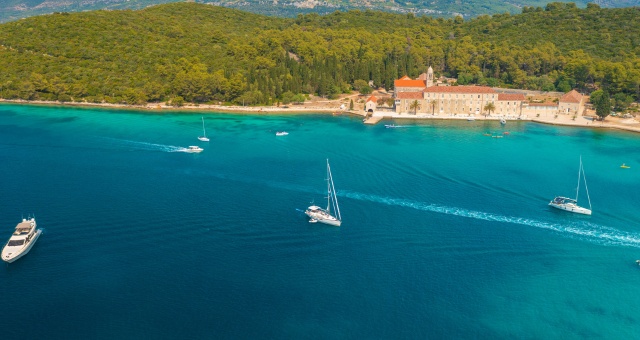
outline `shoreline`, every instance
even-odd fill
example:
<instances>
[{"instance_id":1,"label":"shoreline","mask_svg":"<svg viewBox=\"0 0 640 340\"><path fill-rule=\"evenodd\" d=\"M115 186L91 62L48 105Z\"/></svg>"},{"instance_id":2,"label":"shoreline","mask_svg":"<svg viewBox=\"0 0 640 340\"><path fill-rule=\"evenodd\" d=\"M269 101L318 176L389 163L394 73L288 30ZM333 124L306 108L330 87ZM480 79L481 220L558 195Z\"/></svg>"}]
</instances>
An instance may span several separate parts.
<instances>
[{"instance_id":1,"label":"shoreline","mask_svg":"<svg viewBox=\"0 0 640 340\"><path fill-rule=\"evenodd\" d=\"M308 106L290 107L257 106L253 107L241 106L228 106L208 104L196 105L186 105L179 107L170 106L163 103L149 103L145 105L112 104L102 103L90 103L43 101L11 100L0 99L0 103L23 105L93 108L133 110L160 113L169 111L174 112L187 112L198 113L209 112L243 114L255 115L266 114L345 114L365 116L364 112L359 112L331 107ZM609 117L609 121L595 121L580 115L575 121L571 116L559 115L553 118L548 117L522 118L504 117L508 121L529 121L541 124L577 127L595 129L614 129L636 133L640 133L640 123L634 119L621 119ZM443 116L408 116L392 114L374 113L373 117L379 117L381 121L399 119L422 120L465 120L469 117ZM496 121L503 117L498 116L487 117L479 116L473 119L479 121Z\"/></svg>"},{"instance_id":2,"label":"shoreline","mask_svg":"<svg viewBox=\"0 0 640 340\"><path fill-rule=\"evenodd\" d=\"M292 114L315 113L336 113L334 112L357 114L348 110L341 110L337 108L313 107L287 107L257 106L253 107L243 106L229 106L209 104L202 104L196 105L190 104L178 107L167 105L163 103L150 103L143 105L115 104L101 103L44 101L38 100L31 101L25 100L14 100L0 99L0 103L24 105L47 106L74 107L116 109L159 112L168 111L201 112L209 112L247 114L260 114L264 113L273 114Z\"/></svg>"}]
</instances>

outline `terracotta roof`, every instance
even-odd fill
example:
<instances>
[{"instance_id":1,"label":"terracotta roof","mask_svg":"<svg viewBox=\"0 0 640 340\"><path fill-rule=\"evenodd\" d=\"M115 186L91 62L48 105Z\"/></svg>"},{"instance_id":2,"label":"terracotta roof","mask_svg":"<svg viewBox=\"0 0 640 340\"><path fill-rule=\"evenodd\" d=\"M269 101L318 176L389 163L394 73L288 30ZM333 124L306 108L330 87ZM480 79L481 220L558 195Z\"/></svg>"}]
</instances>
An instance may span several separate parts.
<instances>
[{"instance_id":1,"label":"terracotta roof","mask_svg":"<svg viewBox=\"0 0 640 340\"><path fill-rule=\"evenodd\" d=\"M366 102L371 102L369 101L377 102L378 98L374 97L376 96L372 96L368 98Z\"/></svg>"},{"instance_id":2,"label":"terracotta roof","mask_svg":"<svg viewBox=\"0 0 640 340\"><path fill-rule=\"evenodd\" d=\"M405 75L398 80L411 80L411 78L406 75Z\"/></svg>"},{"instance_id":3,"label":"terracotta roof","mask_svg":"<svg viewBox=\"0 0 640 340\"><path fill-rule=\"evenodd\" d=\"M546 102L544 103L530 103L527 105L532 106L558 106L558 104L553 102Z\"/></svg>"},{"instance_id":4,"label":"terracotta roof","mask_svg":"<svg viewBox=\"0 0 640 340\"><path fill-rule=\"evenodd\" d=\"M571 91L565 94L561 97L559 101L562 102L576 103L580 103L582 98L582 95L575 90L571 90Z\"/></svg>"},{"instance_id":5,"label":"terracotta roof","mask_svg":"<svg viewBox=\"0 0 640 340\"><path fill-rule=\"evenodd\" d=\"M488 93L496 93L492 88L484 86L436 86L434 87L430 87L426 88L423 92L434 93L463 93L467 94Z\"/></svg>"},{"instance_id":6,"label":"terracotta roof","mask_svg":"<svg viewBox=\"0 0 640 340\"><path fill-rule=\"evenodd\" d=\"M499 93L498 96L498 100L501 101L523 101L525 100L525 96L522 94L513 94Z\"/></svg>"},{"instance_id":7,"label":"terracotta roof","mask_svg":"<svg viewBox=\"0 0 640 340\"><path fill-rule=\"evenodd\" d=\"M402 78L394 81L394 85L396 88L399 87L419 87L423 88L426 87L426 81L424 80L412 80L406 76ZM404 79L405 77L409 79Z\"/></svg>"},{"instance_id":8,"label":"terracotta roof","mask_svg":"<svg viewBox=\"0 0 640 340\"><path fill-rule=\"evenodd\" d=\"M421 92L398 92L396 98L401 99L424 99L423 93Z\"/></svg>"}]
</instances>

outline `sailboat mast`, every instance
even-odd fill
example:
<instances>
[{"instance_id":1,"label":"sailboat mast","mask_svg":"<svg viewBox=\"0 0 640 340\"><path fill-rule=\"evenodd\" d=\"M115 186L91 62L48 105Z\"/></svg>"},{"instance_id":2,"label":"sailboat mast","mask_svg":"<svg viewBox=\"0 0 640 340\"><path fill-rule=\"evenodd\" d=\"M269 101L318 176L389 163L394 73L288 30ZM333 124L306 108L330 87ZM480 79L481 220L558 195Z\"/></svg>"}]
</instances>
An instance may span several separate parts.
<instances>
[{"instance_id":1,"label":"sailboat mast","mask_svg":"<svg viewBox=\"0 0 640 340\"><path fill-rule=\"evenodd\" d=\"M589 206L589 210L592 210L591 201L590 203L590 198L589 194L586 180L586 176L584 172L584 168L581 161L581 167L582 175L584 182L584 184L588 200Z\"/></svg>"},{"instance_id":2,"label":"sailboat mast","mask_svg":"<svg viewBox=\"0 0 640 340\"><path fill-rule=\"evenodd\" d=\"M581 155L580 157L580 162L578 176L578 181L576 191L576 199L575 197L576 202L578 201L579 189L580 183L580 179L582 166Z\"/></svg>"},{"instance_id":3,"label":"sailboat mast","mask_svg":"<svg viewBox=\"0 0 640 340\"><path fill-rule=\"evenodd\" d=\"M330 212L331 204L330 205L331 195L331 191L330 174L330 170L328 158L327 160L327 203L327 211Z\"/></svg>"},{"instance_id":4,"label":"sailboat mast","mask_svg":"<svg viewBox=\"0 0 640 340\"><path fill-rule=\"evenodd\" d=\"M204 121L203 117L200 118L202 118L203 132L203 136L206 137L206 132L205 128Z\"/></svg>"},{"instance_id":5,"label":"sailboat mast","mask_svg":"<svg viewBox=\"0 0 640 340\"><path fill-rule=\"evenodd\" d=\"M334 210L336 214L336 218L340 221L341 221L341 216L337 199L337 194L336 196L335 188L332 177L329 164L327 158L327 164L328 176L330 185L330 189L329 197L331 198L331 202L333 203Z\"/></svg>"}]
</instances>

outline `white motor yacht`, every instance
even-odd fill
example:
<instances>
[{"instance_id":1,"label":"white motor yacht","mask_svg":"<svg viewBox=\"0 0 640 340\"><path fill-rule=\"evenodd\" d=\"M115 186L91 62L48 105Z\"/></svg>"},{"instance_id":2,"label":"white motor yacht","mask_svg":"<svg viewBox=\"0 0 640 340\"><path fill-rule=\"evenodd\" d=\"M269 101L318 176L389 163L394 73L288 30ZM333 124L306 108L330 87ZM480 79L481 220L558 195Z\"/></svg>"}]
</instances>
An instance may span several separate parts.
<instances>
[{"instance_id":1,"label":"white motor yacht","mask_svg":"<svg viewBox=\"0 0 640 340\"><path fill-rule=\"evenodd\" d=\"M188 148L184 149L184 152L191 153L199 153L203 151L204 149L197 146L189 146Z\"/></svg>"},{"instance_id":2,"label":"white motor yacht","mask_svg":"<svg viewBox=\"0 0 640 340\"><path fill-rule=\"evenodd\" d=\"M276 131L276 136L285 136L289 134L288 132L284 131L278 131L277 133Z\"/></svg>"},{"instance_id":3,"label":"white motor yacht","mask_svg":"<svg viewBox=\"0 0 640 340\"><path fill-rule=\"evenodd\" d=\"M34 244L41 233L41 229L36 229L37 225L36 224L35 218L31 217L31 218L22 220L16 227L8 242L4 247L1 254L2 260L9 263L13 262L23 256L27 254Z\"/></svg>"}]
</instances>

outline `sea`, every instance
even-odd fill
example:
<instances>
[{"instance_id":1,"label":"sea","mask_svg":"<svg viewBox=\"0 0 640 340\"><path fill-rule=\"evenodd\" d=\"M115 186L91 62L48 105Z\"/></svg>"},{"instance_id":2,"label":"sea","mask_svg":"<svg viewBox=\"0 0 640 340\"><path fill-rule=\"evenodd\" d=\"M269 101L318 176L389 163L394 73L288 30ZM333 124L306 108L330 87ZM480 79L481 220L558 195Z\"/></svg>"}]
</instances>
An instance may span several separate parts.
<instances>
[{"instance_id":1,"label":"sea","mask_svg":"<svg viewBox=\"0 0 640 340\"><path fill-rule=\"evenodd\" d=\"M592 338L629 339L640 337L640 174L640 135L624 131L554 126L513 120L502 126L496 121L398 120L365 126L358 116L317 114L283 115L148 111L3 104L0 109L0 243L6 242L20 219L34 216L43 232L29 253L12 264L0 263L1 339L576 339ZM341 228L310 222L303 212L310 204L326 205L328 159L343 220ZM577 188L579 205L592 205L593 216L571 214L547 206L556 195L575 197ZM584 167L587 187L577 181L580 158ZM203 119L210 142L199 142ZM182 152L192 144L205 149L199 154ZM288 131L288 136L275 136L276 131Z\"/></svg>"}]
</instances>

